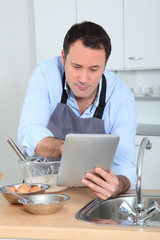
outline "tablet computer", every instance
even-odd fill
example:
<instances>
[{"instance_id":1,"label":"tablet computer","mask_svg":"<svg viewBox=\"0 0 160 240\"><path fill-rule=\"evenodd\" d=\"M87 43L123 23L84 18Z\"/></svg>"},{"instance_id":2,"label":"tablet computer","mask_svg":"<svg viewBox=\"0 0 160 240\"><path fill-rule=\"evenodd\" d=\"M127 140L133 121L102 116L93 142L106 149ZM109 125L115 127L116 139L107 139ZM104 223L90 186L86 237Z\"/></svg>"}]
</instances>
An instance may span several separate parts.
<instances>
[{"instance_id":1,"label":"tablet computer","mask_svg":"<svg viewBox=\"0 0 160 240\"><path fill-rule=\"evenodd\" d=\"M58 174L57 179L57 186L67 186L72 187L85 186L81 182L81 178L84 178L87 171L94 172L94 167L98 166L108 171L110 170L112 165L118 144L119 140L119 135L103 134L68 134L65 139L63 151Z\"/></svg>"}]
</instances>

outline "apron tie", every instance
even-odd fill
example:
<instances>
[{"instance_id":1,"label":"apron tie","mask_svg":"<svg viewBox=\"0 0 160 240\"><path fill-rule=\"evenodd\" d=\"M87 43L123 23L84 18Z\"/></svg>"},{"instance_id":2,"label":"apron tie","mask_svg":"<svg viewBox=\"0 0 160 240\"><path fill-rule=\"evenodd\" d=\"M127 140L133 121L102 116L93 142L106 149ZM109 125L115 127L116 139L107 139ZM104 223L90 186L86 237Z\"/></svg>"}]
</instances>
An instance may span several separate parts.
<instances>
[{"instance_id":1,"label":"apron tie","mask_svg":"<svg viewBox=\"0 0 160 240\"><path fill-rule=\"evenodd\" d=\"M99 104L96 109L94 114L93 117L96 118L102 119L103 114L106 103L105 102L106 94L106 90L107 84L106 79L103 73L102 78L102 87L100 95ZM68 95L67 94L66 90L64 86L65 86L65 73L64 71L62 83L63 89L61 100L61 103L66 104L67 102Z\"/></svg>"}]
</instances>

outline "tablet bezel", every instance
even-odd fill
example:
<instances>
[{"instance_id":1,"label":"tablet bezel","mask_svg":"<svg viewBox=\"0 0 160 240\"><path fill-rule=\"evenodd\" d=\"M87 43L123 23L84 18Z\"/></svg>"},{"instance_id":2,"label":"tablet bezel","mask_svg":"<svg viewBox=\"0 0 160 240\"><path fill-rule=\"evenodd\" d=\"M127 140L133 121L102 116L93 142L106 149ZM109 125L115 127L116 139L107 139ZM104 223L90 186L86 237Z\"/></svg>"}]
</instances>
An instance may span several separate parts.
<instances>
[{"instance_id":1,"label":"tablet bezel","mask_svg":"<svg viewBox=\"0 0 160 240\"><path fill-rule=\"evenodd\" d=\"M98 166L108 171L110 170L112 165L117 148L120 139L118 135L108 134L68 134L65 139L62 157L60 162L60 166L57 178L57 186L63 186L74 187L85 186L81 182L81 178L85 177L85 172L89 171L94 173L94 167Z\"/></svg>"}]
</instances>

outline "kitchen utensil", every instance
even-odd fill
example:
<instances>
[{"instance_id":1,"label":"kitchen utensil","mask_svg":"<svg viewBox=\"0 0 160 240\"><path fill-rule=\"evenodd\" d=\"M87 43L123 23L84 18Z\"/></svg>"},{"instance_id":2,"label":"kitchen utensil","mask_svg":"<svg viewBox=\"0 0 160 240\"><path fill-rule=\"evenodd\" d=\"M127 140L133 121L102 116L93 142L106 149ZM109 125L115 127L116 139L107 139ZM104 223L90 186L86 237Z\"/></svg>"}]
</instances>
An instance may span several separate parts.
<instances>
[{"instance_id":1,"label":"kitchen utensil","mask_svg":"<svg viewBox=\"0 0 160 240\"><path fill-rule=\"evenodd\" d=\"M18 156L22 161L25 161L26 159L24 155L18 147L11 138L8 137L7 141L12 148Z\"/></svg>"},{"instance_id":2,"label":"kitchen utensil","mask_svg":"<svg viewBox=\"0 0 160 240\"><path fill-rule=\"evenodd\" d=\"M13 186L11 187L15 187L17 189L23 184L13 184L11 185L7 185L0 188L0 192L6 200L12 204L21 204L18 201L19 198L16 196L10 193L9 190L7 193L7 188ZM18 196L24 197L27 196L43 193L48 189L51 187L47 184L39 183L35 184L25 184L30 187L30 188L35 187L37 186L41 188L41 190L32 192L20 193L18 193Z\"/></svg>"},{"instance_id":3,"label":"kitchen utensil","mask_svg":"<svg viewBox=\"0 0 160 240\"><path fill-rule=\"evenodd\" d=\"M28 162L27 159L15 143L12 139L8 137L7 140L7 141L11 147L18 156L22 161L27 163ZM48 181L46 176L41 174L41 173L38 168L32 169L33 172L35 172L36 176L40 176L41 178L41 182L47 183ZM37 158L36 156L35 159ZM32 159L31 157L30 159ZM39 157L38 158L39 160Z\"/></svg>"},{"instance_id":4,"label":"kitchen utensil","mask_svg":"<svg viewBox=\"0 0 160 240\"><path fill-rule=\"evenodd\" d=\"M66 201L70 199L70 198L68 195L60 194L46 193L48 194L39 194L30 196L26 196L25 199L25 200L29 201L28 200L32 202L33 203L28 203L25 201L21 199L18 200L24 207L27 211L33 214L42 215L55 213L61 209ZM39 204L35 204L38 200Z\"/></svg>"},{"instance_id":5,"label":"kitchen utensil","mask_svg":"<svg viewBox=\"0 0 160 240\"><path fill-rule=\"evenodd\" d=\"M49 192L58 192L63 191L69 187L56 186L57 176L59 170L60 162L61 161L53 161L45 162L39 161L41 162L34 161L34 159L33 157L31 161L23 161L19 160L18 162L20 166L21 171L23 176L24 181L27 183L34 183L38 182L39 183L44 182L44 176L45 178L45 183L50 185L50 188L46 191ZM38 173L37 173L36 169L38 169Z\"/></svg>"},{"instance_id":6,"label":"kitchen utensil","mask_svg":"<svg viewBox=\"0 0 160 240\"><path fill-rule=\"evenodd\" d=\"M56 186L57 175L59 170L60 162L61 161L46 161L46 158L40 157L41 156L25 157L24 155L18 147L11 138L8 137L7 141L12 148L19 157L21 159L17 162L19 162L20 167L25 183L31 183L29 184L36 183L45 183L50 185L52 187L47 191L57 192L62 191L68 188L69 187L60 187Z\"/></svg>"},{"instance_id":7,"label":"kitchen utensil","mask_svg":"<svg viewBox=\"0 0 160 240\"><path fill-rule=\"evenodd\" d=\"M11 194L17 197L22 200L23 200L24 203L28 204L32 203L30 204L33 204L33 202L30 200L28 200L21 196L13 192L7 187L6 186L6 190ZM35 205L37 202L34 203Z\"/></svg>"}]
</instances>

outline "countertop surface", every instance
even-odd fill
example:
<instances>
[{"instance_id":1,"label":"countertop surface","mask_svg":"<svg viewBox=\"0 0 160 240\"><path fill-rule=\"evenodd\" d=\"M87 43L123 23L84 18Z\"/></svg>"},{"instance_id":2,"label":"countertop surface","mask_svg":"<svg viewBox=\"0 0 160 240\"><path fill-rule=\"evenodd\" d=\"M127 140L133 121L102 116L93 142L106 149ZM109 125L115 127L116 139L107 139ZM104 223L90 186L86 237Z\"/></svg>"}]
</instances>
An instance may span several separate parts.
<instances>
[{"instance_id":1,"label":"countertop surface","mask_svg":"<svg viewBox=\"0 0 160 240\"><path fill-rule=\"evenodd\" d=\"M137 133L136 133L137 135L152 136L160 136L160 124L138 124Z\"/></svg>"},{"instance_id":2,"label":"countertop surface","mask_svg":"<svg viewBox=\"0 0 160 240\"><path fill-rule=\"evenodd\" d=\"M150 228L132 227L110 226L102 226L94 224L94 225L79 221L75 217L76 212L82 208L86 204L93 199L97 197L92 194L90 190L86 188L72 188L60 193L68 194L71 198L64 206L59 212L49 215L37 215L31 214L25 211L23 205L13 205L9 203L5 200L0 193L0 238L25 239L75 239L73 240L80 239L102 239L100 240L107 239L119 239L117 240L126 239L139 239L144 240L155 239L160 240L160 228Z\"/></svg>"}]
</instances>

